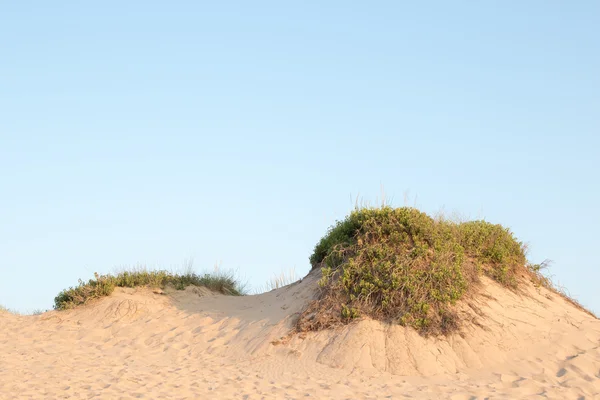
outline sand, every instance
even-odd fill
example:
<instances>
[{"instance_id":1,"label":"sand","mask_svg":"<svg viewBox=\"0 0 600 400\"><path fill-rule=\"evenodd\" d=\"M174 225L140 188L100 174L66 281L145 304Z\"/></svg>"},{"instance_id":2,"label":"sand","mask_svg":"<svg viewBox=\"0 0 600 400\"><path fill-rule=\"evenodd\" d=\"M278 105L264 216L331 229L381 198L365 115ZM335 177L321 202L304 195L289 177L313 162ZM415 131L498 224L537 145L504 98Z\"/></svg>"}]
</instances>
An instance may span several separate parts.
<instances>
[{"instance_id":1,"label":"sand","mask_svg":"<svg viewBox=\"0 0 600 400\"><path fill-rule=\"evenodd\" d=\"M480 297L463 306L463 315L471 321L459 333L446 338L423 338L410 329L366 320L331 330L286 337L296 316L314 296L317 276L310 275L300 282L265 294L232 298L190 286L184 291L153 291L149 289L117 289L113 295L74 310L60 312L52 311L36 316L19 316L0 311L0 399L84 398L119 399L143 398L154 399L381 399L385 398L450 399L517 399L524 398L583 399L600 398L600 322L544 288L527 287L525 293L513 293L483 278Z\"/></svg>"}]
</instances>

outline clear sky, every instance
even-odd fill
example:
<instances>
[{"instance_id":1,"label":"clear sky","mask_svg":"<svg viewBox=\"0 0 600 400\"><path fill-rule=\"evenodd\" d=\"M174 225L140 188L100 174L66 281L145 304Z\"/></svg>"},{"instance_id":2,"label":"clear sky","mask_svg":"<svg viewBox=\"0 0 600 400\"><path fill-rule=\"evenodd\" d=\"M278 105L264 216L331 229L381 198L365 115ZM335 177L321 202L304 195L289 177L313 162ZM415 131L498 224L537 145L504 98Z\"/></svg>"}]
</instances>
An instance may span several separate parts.
<instances>
[{"instance_id":1,"label":"clear sky","mask_svg":"<svg viewBox=\"0 0 600 400\"><path fill-rule=\"evenodd\" d=\"M356 196L372 202L381 197L381 185L394 206L403 206L405 198L428 214L443 210L506 225L531 246L531 261L554 260L552 275L585 305L600 313L598 237L600 222L600 1L523 1L301 1L101 1L7 1L0 3L0 304L25 312L52 307L54 296L64 288L117 267L143 265L153 268L180 268L189 258L200 271L220 262L223 269L235 269L254 287L262 285L272 274L295 267L298 276L309 271L308 256L329 225L352 210Z\"/></svg>"}]
</instances>

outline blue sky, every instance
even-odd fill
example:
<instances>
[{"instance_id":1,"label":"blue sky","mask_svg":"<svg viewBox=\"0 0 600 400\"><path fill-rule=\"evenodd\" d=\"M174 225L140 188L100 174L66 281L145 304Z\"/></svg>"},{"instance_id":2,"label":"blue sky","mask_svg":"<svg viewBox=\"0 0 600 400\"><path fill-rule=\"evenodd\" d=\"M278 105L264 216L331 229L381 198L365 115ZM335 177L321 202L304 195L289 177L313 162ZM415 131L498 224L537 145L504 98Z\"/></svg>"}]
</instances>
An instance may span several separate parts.
<instances>
[{"instance_id":1,"label":"blue sky","mask_svg":"<svg viewBox=\"0 0 600 400\"><path fill-rule=\"evenodd\" d=\"M372 203L381 197L381 185L393 205L402 206L405 198L428 214L443 210L510 226L520 240L530 243L532 261L553 260L553 277L586 306L600 312L598 246L600 146L600 3L592 1L380 2L317 1L287 2L104 1L100 2L4 2L0 7L0 304L25 312L38 308L51 308L55 294L82 279L123 266L145 265L151 268L180 268L189 258L200 271L219 263L223 269L235 269L255 288L277 273L294 267L299 276L308 272L310 251L329 226L352 210L356 196Z\"/></svg>"}]
</instances>

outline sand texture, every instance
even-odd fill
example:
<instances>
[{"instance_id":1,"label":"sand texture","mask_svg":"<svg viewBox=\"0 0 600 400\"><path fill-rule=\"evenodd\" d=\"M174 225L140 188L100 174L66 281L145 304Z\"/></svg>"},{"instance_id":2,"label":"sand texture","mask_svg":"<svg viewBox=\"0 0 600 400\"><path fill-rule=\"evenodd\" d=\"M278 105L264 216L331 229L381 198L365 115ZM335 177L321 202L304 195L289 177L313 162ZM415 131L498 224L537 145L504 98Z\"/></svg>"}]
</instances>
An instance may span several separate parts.
<instances>
[{"instance_id":1,"label":"sand texture","mask_svg":"<svg viewBox=\"0 0 600 400\"><path fill-rule=\"evenodd\" d=\"M218 295L203 289L189 287L183 291L153 291L149 289L117 289L113 295L74 310L48 312L38 316L19 316L0 311L0 399L42 399L79 398L124 399L138 398L159 399L385 399L523 399L528 398L573 399L600 399L600 322L549 291L531 286L522 294L513 293L486 279L482 280L480 295L462 305L463 316L469 321L460 332L446 338L423 338L411 329L365 320L331 330L287 336L298 314L314 296L317 276L311 274L300 282L261 295L238 297Z\"/></svg>"}]
</instances>

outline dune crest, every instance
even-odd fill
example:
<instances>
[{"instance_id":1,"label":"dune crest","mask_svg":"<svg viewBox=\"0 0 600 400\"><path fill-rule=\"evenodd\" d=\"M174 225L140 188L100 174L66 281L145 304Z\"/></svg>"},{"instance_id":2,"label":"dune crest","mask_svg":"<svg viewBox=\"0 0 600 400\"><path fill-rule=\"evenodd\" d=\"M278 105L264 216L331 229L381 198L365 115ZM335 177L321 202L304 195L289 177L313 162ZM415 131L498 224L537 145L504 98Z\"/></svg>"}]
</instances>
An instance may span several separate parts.
<instances>
[{"instance_id":1,"label":"dune crest","mask_svg":"<svg viewBox=\"0 0 600 400\"><path fill-rule=\"evenodd\" d=\"M483 277L478 296L461 304L461 316L471 321L449 337L423 337L413 329L366 319L333 329L288 335L300 313L315 296L319 274L314 271L300 282L260 295L236 297L219 295L202 288L190 287L183 290L118 289L110 296L72 310L25 317L0 312L0 392L3 398L51 398L87 397L96 394L103 398L189 398L210 396L214 398L365 398L402 397L467 399L471 396L521 398L537 395L541 398L594 398L600 395L600 322L547 289L527 285L521 294L507 290L491 280Z\"/></svg>"}]
</instances>

